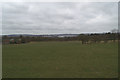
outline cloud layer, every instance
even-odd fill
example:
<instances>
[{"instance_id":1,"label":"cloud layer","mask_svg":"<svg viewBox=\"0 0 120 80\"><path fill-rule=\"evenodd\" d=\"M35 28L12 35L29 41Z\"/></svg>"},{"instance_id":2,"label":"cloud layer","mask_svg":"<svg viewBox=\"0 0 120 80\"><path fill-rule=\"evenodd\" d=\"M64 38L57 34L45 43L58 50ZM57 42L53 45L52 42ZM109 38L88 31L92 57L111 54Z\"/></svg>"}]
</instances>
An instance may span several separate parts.
<instances>
[{"instance_id":1,"label":"cloud layer","mask_svg":"<svg viewBox=\"0 0 120 80\"><path fill-rule=\"evenodd\" d=\"M99 2L101 3L93 2L88 2L90 3L84 2L79 3L75 2L44 2L46 3L41 2L37 3L20 2L18 3L4 3L2 7L2 18L3 34L14 34L18 33L31 34L48 34L67 33L81 33L100 32L107 32L113 29L118 27L118 3L112 2Z\"/></svg>"}]
</instances>

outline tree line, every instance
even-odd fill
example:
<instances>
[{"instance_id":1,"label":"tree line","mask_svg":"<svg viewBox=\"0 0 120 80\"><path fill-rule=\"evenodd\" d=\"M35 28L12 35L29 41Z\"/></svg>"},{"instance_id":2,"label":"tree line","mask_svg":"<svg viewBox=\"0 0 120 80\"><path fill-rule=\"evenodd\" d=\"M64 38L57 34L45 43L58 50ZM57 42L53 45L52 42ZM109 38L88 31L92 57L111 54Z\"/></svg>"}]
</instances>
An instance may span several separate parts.
<instances>
[{"instance_id":1,"label":"tree line","mask_svg":"<svg viewBox=\"0 0 120 80\"><path fill-rule=\"evenodd\" d=\"M118 40L118 35L120 34L116 33L112 33L108 32L109 33L96 34L98 33L86 34L80 34L76 37L46 37L34 36L30 37L32 36L27 36L21 35L18 37L8 37L7 35L2 37L2 42L5 43L5 41L9 41L7 42L13 44L24 43L32 42L47 41L81 41L82 43L82 44L97 43L101 42L102 41L105 43L109 42L107 41L111 41L116 42L114 41Z\"/></svg>"}]
</instances>

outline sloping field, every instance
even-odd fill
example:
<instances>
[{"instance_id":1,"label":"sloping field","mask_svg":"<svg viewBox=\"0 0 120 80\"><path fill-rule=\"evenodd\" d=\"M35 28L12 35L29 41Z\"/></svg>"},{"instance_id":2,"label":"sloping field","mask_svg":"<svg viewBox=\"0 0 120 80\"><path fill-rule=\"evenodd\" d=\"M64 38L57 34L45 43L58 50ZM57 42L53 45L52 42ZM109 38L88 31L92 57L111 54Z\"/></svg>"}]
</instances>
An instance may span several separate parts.
<instances>
[{"instance_id":1,"label":"sloping field","mask_svg":"<svg viewBox=\"0 0 120 80\"><path fill-rule=\"evenodd\" d=\"M73 77L82 78L114 78L118 76L118 44L116 43L104 43L90 44L86 44L82 45L81 42L73 41L69 42L41 42L35 43L21 44L3 45L3 78L47 78L52 78L50 77L59 78L63 78L67 77L69 78Z\"/></svg>"}]
</instances>

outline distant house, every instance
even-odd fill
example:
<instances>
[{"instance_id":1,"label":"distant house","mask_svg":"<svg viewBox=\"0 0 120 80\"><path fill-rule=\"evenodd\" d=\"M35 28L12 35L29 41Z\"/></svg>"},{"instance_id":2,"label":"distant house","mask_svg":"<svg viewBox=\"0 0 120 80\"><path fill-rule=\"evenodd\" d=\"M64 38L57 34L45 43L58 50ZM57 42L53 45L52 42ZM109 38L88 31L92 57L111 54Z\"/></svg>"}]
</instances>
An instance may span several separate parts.
<instances>
[{"instance_id":1,"label":"distant house","mask_svg":"<svg viewBox=\"0 0 120 80\"><path fill-rule=\"evenodd\" d=\"M10 44L14 44L15 39L14 41L14 39L10 39L9 42Z\"/></svg>"}]
</instances>

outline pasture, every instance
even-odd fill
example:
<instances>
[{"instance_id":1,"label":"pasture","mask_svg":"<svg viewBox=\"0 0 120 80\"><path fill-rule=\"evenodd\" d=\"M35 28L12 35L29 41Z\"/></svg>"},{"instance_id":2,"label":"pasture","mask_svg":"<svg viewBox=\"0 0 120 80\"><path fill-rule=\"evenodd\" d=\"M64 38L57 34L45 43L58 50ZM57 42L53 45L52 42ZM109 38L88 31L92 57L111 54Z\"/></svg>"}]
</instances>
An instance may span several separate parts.
<instances>
[{"instance_id":1,"label":"pasture","mask_svg":"<svg viewBox=\"0 0 120 80\"><path fill-rule=\"evenodd\" d=\"M118 44L117 42L113 43L114 42L107 43L81 44L81 42L77 41L69 41L57 42L52 41L54 42L36 42L24 44L15 44L3 45L2 51L3 65L3 78L116 78L118 75Z\"/></svg>"}]
</instances>

